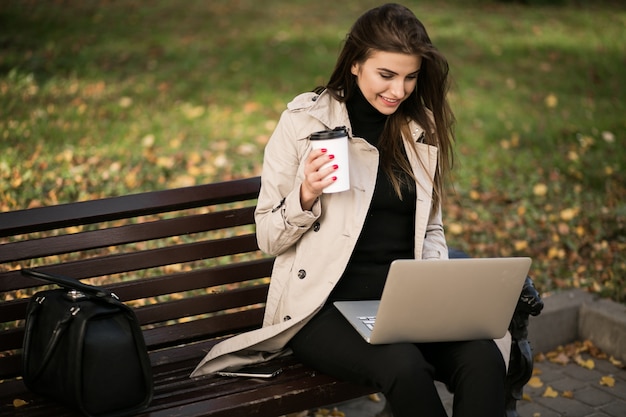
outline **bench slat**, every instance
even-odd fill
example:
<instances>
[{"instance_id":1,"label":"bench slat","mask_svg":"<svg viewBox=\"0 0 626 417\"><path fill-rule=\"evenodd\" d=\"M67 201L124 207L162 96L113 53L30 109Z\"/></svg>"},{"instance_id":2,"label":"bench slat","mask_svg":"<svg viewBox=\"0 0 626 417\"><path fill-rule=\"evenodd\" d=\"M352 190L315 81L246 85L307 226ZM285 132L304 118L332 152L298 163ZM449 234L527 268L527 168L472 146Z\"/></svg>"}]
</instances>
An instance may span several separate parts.
<instances>
[{"instance_id":1,"label":"bench slat","mask_svg":"<svg viewBox=\"0 0 626 417\"><path fill-rule=\"evenodd\" d=\"M211 231L219 229L251 224L254 223L254 207L244 208L199 215L154 221L78 233L34 239L11 243L4 245L0 254L0 262L12 262L41 257L101 248L187 234Z\"/></svg>"},{"instance_id":2,"label":"bench slat","mask_svg":"<svg viewBox=\"0 0 626 417\"><path fill-rule=\"evenodd\" d=\"M77 279L83 279L110 275L169 265L243 253L254 252L258 250L255 234L248 234L218 240L197 242L141 251L132 253L122 253L75 261L68 261L61 264L44 266L40 268L43 272L60 275L69 275ZM42 281L28 277L23 277L19 271L12 271L0 275L0 292L5 292L40 286Z\"/></svg>"},{"instance_id":3,"label":"bench slat","mask_svg":"<svg viewBox=\"0 0 626 417\"><path fill-rule=\"evenodd\" d=\"M190 272L167 275L124 282L106 286L110 290L114 292L123 301L154 297L162 295L241 282L245 280L253 280L270 276L274 258L264 258L236 264L221 265L213 268L196 270ZM21 319L25 316L26 309L29 299L25 298L17 300L11 300L0 303L0 315L3 323ZM0 346L3 346L2 339L2 333L0 330ZM35 282L41 284L40 280Z\"/></svg>"},{"instance_id":4,"label":"bench slat","mask_svg":"<svg viewBox=\"0 0 626 417\"><path fill-rule=\"evenodd\" d=\"M144 338L149 350L153 350L180 344L194 342L202 339L206 337L206 333L209 332L217 337L222 336L226 336L257 328L263 318L264 308L256 308L197 320L185 323L179 323L175 326L167 326L144 330Z\"/></svg>"},{"instance_id":5,"label":"bench slat","mask_svg":"<svg viewBox=\"0 0 626 417\"><path fill-rule=\"evenodd\" d=\"M0 213L0 237L10 236L74 226L141 216L231 202L255 199L258 195L260 184L260 177L249 178L195 186L168 190L147 192L130 195L45 207L13 211Z\"/></svg>"},{"instance_id":6,"label":"bench slat","mask_svg":"<svg viewBox=\"0 0 626 417\"><path fill-rule=\"evenodd\" d=\"M141 325L153 324L181 318L209 313L219 312L224 310L249 306L260 303L264 303L268 288L268 284L241 288L222 293L191 297L186 297L179 300L155 304L135 309L136 315Z\"/></svg>"}]
</instances>

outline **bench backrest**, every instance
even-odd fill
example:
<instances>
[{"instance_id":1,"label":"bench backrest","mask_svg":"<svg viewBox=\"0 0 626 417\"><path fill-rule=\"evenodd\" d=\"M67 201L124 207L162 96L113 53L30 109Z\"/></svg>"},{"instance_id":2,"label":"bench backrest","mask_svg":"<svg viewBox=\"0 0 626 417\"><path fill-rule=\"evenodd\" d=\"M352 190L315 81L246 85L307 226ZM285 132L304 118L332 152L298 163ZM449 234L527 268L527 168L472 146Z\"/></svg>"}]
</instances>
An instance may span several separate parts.
<instances>
[{"instance_id":1,"label":"bench backrest","mask_svg":"<svg viewBox=\"0 0 626 417\"><path fill-rule=\"evenodd\" d=\"M9 212L0 213L0 380L21 374L21 352L25 311L30 296L46 283L22 275L18 269L36 267L45 272L73 277L95 285L105 286L134 308L143 328L149 351L230 335L260 326L273 259L264 256L258 249L254 228L254 210L261 180L257 177L211 184Z\"/></svg>"}]
</instances>

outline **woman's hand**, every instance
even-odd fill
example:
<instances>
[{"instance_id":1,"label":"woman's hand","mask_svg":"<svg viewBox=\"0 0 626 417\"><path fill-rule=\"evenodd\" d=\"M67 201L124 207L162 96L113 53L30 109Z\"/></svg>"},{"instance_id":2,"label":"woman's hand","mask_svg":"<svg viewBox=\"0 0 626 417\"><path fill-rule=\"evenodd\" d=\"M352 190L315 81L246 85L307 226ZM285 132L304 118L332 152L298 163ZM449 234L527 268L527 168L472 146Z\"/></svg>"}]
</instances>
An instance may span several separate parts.
<instances>
[{"instance_id":1,"label":"woman's hand","mask_svg":"<svg viewBox=\"0 0 626 417\"><path fill-rule=\"evenodd\" d=\"M329 163L334 159L334 155L327 153L327 149L313 149L310 153L305 161L304 172L305 177L300 190L300 199L302 210L311 210L316 200L322 193L324 188L332 184L337 178L332 173L339 167L335 164Z\"/></svg>"}]
</instances>

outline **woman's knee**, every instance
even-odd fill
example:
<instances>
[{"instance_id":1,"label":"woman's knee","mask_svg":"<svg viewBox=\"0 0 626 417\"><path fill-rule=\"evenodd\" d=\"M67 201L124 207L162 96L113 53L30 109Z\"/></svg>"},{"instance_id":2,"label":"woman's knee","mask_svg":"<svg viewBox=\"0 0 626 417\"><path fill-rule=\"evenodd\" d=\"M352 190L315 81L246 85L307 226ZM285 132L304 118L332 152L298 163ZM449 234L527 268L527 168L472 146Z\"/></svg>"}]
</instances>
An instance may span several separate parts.
<instances>
[{"instance_id":1,"label":"woman's knee","mask_svg":"<svg viewBox=\"0 0 626 417\"><path fill-rule=\"evenodd\" d=\"M463 350L463 356L460 362L458 371L466 377L470 376L472 377L485 378L496 381L500 380L504 381L506 374L506 365L502 356L499 350L493 341L489 340L481 340L468 343Z\"/></svg>"},{"instance_id":2,"label":"woman's knee","mask_svg":"<svg viewBox=\"0 0 626 417\"><path fill-rule=\"evenodd\" d=\"M423 383L424 378L430 381L434 380L434 367L426 361L420 350L414 344L394 344L392 345L387 345L386 354L384 355L386 359L380 363L381 377L385 384L383 385L395 385L399 383L414 383L418 382Z\"/></svg>"}]
</instances>

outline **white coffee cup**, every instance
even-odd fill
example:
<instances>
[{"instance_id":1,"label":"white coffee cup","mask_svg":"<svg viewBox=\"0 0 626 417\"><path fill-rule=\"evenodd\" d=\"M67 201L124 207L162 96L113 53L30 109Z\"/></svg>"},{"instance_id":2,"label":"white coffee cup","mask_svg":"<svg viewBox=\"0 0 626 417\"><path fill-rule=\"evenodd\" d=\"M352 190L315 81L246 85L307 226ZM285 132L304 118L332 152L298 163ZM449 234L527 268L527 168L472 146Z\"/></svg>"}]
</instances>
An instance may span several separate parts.
<instances>
[{"instance_id":1,"label":"white coffee cup","mask_svg":"<svg viewBox=\"0 0 626 417\"><path fill-rule=\"evenodd\" d=\"M338 178L323 190L324 193L332 193L345 191L350 188L349 169L348 142L348 136L346 128L342 126L331 130L320 131L311 134L309 138L313 149L317 149L326 148L328 155L334 155L334 159L324 165L321 169L337 164L338 168L330 175Z\"/></svg>"}]
</instances>

